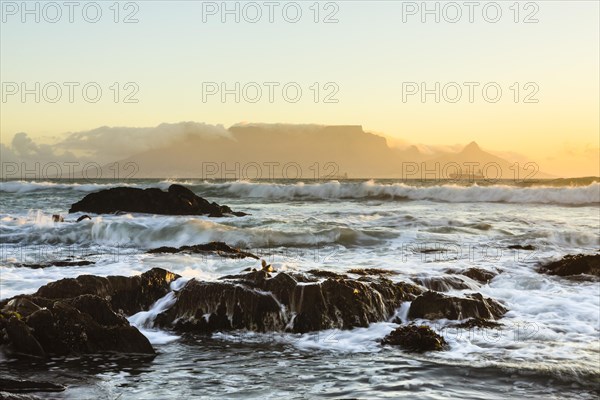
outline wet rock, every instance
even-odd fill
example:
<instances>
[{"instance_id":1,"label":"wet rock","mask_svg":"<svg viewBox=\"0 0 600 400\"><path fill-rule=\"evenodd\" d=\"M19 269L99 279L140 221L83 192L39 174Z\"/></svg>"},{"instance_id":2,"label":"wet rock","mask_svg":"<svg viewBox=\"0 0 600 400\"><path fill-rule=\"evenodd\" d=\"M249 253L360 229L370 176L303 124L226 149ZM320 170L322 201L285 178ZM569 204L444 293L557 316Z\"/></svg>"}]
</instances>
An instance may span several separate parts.
<instances>
[{"instance_id":1,"label":"wet rock","mask_svg":"<svg viewBox=\"0 0 600 400\"><path fill-rule=\"evenodd\" d=\"M341 279L345 279L349 278L346 274L342 274L331 271L321 270L316 269L312 269L308 271L309 274L315 277L322 278Z\"/></svg>"},{"instance_id":2,"label":"wet rock","mask_svg":"<svg viewBox=\"0 0 600 400\"><path fill-rule=\"evenodd\" d=\"M549 263L540 267L537 271L545 274L561 276L565 277L577 275L588 275L590 276L589 280L600 277L600 254L586 255L579 254L577 255L567 255L560 260Z\"/></svg>"},{"instance_id":3,"label":"wet rock","mask_svg":"<svg viewBox=\"0 0 600 400\"><path fill-rule=\"evenodd\" d=\"M39 357L45 357L46 354L44 350L32 333L32 329L25 324L22 320L15 316L11 316L6 325L6 331L8 340L12 345L12 349L17 353Z\"/></svg>"},{"instance_id":4,"label":"wet rock","mask_svg":"<svg viewBox=\"0 0 600 400\"><path fill-rule=\"evenodd\" d=\"M394 330L382 340L381 344L396 345L406 350L414 352L437 351L443 350L448 346L444 338L437 334L430 328L426 326L406 325L408 326L402 326Z\"/></svg>"},{"instance_id":5,"label":"wet rock","mask_svg":"<svg viewBox=\"0 0 600 400\"><path fill-rule=\"evenodd\" d=\"M468 318L498 319L506 313L507 309L495 300L488 298L484 298L481 294L477 293L470 294L463 298L447 296L436 292L428 291L417 297L411 304L408 315L410 319L420 318L432 320L441 319L461 320Z\"/></svg>"},{"instance_id":6,"label":"wet rock","mask_svg":"<svg viewBox=\"0 0 600 400\"><path fill-rule=\"evenodd\" d=\"M280 304L270 293L264 292L242 285L233 285L227 282L203 282L192 279L177 294L177 301L174 306L157 319L157 323L164 325L174 324L175 330L203 333L213 332L219 330L245 329L262 332L283 330L286 323Z\"/></svg>"},{"instance_id":7,"label":"wet rock","mask_svg":"<svg viewBox=\"0 0 600 400\"><path fill-rule=\"evenodd\" d=\"M190 190L180 185L175 184L170 186L166 192L157 188L144 189L125 187L119 187L88 194L81 200L71 206L69 213L80 212L92 212L98 214L104 214L122 212L133 212L168 215L207 215L211 217L221 217L227 214L241 216L246 214L238 212L234 214L229 207L218 205L196 195Z\"/></svg>"},{"instance_id":8,"label":"wet rock","mask_svg":"<svg viewBox=\"0 0 600 400\"><path fill-rule=\"evenodd\" d=\"M17 379L5 378L0 378L0 392L59 392L65 390L65 386L50 382L42 381L21 380Z\"/></svg>"},{"instance_id":9,"label":"wet rock","mask_svg":"<svg viewBox=\"0 0 600 400\"><path fill-rule=\"evenodd\" d=\"M41 398L37 396L26 394L11 393L2 391L0 391L0 400L41 400Z\"/></svg>"},{"instance_id":10,"label":"wet rock","mask_svg":"<svg viewBox=\"0 0 600 400\"><path fill-rule=\"evenodd\" d=\"M441 292L446 292L452 290L475 289L477 288L477 285L470 283L461 277L459 276L445 275L447 276L422 277L418 277L412 278L413 281L421 285L430 290Z\"/></svg>"},{"instance_id":11,"label":"wet rock","mask_svg":"<svg viewBox=\"0 0 600 400\"><path fill-rule=\"evenodd\" d=\"M450 327L455 328L467 329L482 328L487 328L492 329L497 328L503 325L494 321L481 318L471 318L463 322L450 325Z\"/></svg>"},{"instance_id":12,"label":"wet rock","mask_svg":"<svg viewBox=\"0 0 600 400\"><path fill-rule=\"evenodd\" d=\"M5 331L8 350L14 353L40 357L55 355L59 356L108 352L154 354L154 350L146 337L128 323L124 317L114 312L108 301L95 295L90 294L67 299L54 300L31 296L27 297L27 301L36 305L37 309L26 316L19 318L16 314L11 316L5 324L0 324L0 330ZM5 306L1 316L6 317ZM22 296L19 300L24 301Z\"/></svg>"},{"instance_id":13,"label":"wet rock","mask_svg":"<svg viewBox=\"0 0 600 400\"><path fill-rule=\"evenodd\" d=\"M47 353L59 355L78 354L89 354L103 352L155 354L147 338L134 327L130 326L126 319L114 312L107 301L97 296L84 295L73 299L55 301L51 308L42 310L32 314L27 319L27 324L33 328L34 334Z\"/></svg>"},{"instance_id":14,"label":"wet rock","mask_svg":"<svg viewBox=\"0 0 600 400\"><path fill-rule=\"evenodd\" d=\"M398 273L396 272L391 270L376 268L367 268L365 269L356 268L348 270L348 273L350 273L362 276L373 276L371 275L379 276L394 275Z\"/></svg>"},{"instance_id":15,"label":"wet rock","mask_svg":"<svg viewBox=\"0 0 600 400\"><path fill-rule=\"evenodd\" d=\"M154 268L138 276L129 277L117 276L100 277L91 275L82 275L76 278L67 278L44 285L36 292L35 296L51 299L73 298L85 294L92 294L107 299L114 310L128 315L132 315L142 310L146 310L157 300L170 291L170 283L180 277L180 276L160 268Z\"/></svg>"},{"instance_id":16,"label":"wet rock","mask_svg":"<svg viewBox=\"0 0 600 400\"><path fill-rule=\"evenodd\" d=\"M187 246L183 246L178 248L170 247L161 247L149 250L148 253L178 253L183 252L185 253L216 254L222 257L240 259L248 257L256 259L260 258L250 252L246 252L240 249L231 247L223 242L210 242L210 243Z\"/></svg>"},{"instance_id":17,"label":"wet rock","mask_svg":"<svg viewBox=\"0 0 600 400\"><path fill-rule=\"evenodd\" d=\"M522 250L531 251L535 250L535 248L533 245L529 244L527 245L512 245L508 246L508 249L518 250Z\"/></svg>"},{"instance_id":18,"label":"wet rock","mask_svg":"<svg viewBox=\"0 0 600 400\"><path fill-rule=\"evenodd\" d=\"M21 267L35 269L39 269L46 268L54 266L64 267L79 266L83 266L95 264L95 262L86 260L75 260L77 261L69 260L56 260L58 261L53 261L45 263L29 264L17 264L18 267Z\"/></svg>"},{"instance_id":19,"label":"wet rock","mask_svg":"<svg viewBox=\"0 0 600 400\"><path fill-rule=\"evenodd\" d=\"M176 330L203 333L241 329L256 331L281 331L304 332L334 328L347 329L367 326L371 323L388 320L403 302L413 300L423 292L418 286L404 282L396 283L383 277L364 276L359 279L338 276L325 278L308 273L284 272L274 275L265 268L236 275L227 276L218 281L205 282L192 279L175 293L175 305L157 316L155 323L159 326ZM0 308L17 309L18 304L30 314L23 319L27 328L47 354L72 354L104 351L143 352L150 351L139 339L140 333L128 324L122 314L131 315L148 308L170 291L169 284L179 276L156 267L138 277L101 277L86 275L54 282L40 288L35 294L22 296L38 307L22 302L0 301Z\"/></svg>"},{"instance_id":20,"label":"wet rock","mask_svg":"<svg viewBox=\"0 0 600 400\"><path fill-rule=\"evenodd\" d=\"M41 309L41 307L34 303L25 296L16 297L8 301L1 310L4 315L15 314L20 318L29 316L32 313Z\"/></svg>"},{"instance_id":21,"label":"wet rock","mask_svg":"<svg viewBox=\"0 0 600 400\"><path fill-rule=\"evenodd\" d=\"M64 222L64 218L61 216L57 214L53 214L55 215L52 215L52 218L53 222Z\"/></svg>"},{"instance_id":22,"label":"wet rock","mask_svg":"<svg viewBox=\"0 0 600 400\"><path fill-rule=\"evenodd\" d=\"M461 271L452 269L446 270L447 273L458 274L463 275L475 281L482 283L487 283L499 274L495 272L479 268L472 267Z\"/></svg>"},{"instance_id":23,"label":"wet rock","mask_svg":"<svg viewBox=\"0 0 600 400\"><path fill-rule=\"evenodd\" d=\"M391 317L403 301L414 299L421 291L417 286L406 283L395 283L384 278L369 278L362 281L341 277L337 274L324 280L311 274L281 272L274 277L266 271L258 270L244 274L222 277L220 282L202 282L191 280L176 294L177 300L173 307L157 317L157 322L164 327L172 327L177 330L206 333L218 330L243 329L263 331L281 331L306 332L333 328L348 329L386 320Z\"/></svg>"},{"instance_id":24,"label":"wet rock","mask_svg":"<svg viewBox=\"0 0 600 400\"><path fill-rule=\"evenodd\" d=\"M80 222L87 219L90 220L91 220L91 217L89 215L85 214L81 216L76 220L76 222Z\"/></svg>"}]
</instances>

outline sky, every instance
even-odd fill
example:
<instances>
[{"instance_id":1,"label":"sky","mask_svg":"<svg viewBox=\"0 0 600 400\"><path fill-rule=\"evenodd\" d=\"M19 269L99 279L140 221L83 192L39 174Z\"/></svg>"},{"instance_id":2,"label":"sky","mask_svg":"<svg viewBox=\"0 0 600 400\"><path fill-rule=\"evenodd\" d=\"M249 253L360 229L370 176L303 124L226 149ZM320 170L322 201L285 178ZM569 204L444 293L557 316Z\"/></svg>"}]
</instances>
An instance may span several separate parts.
<instances>
[{"instance_id":1,"label":"sky","mask_svg":"<svg viewBox=\"0 0 600 400\"><path fill-rule=\"evenodd\" d=\"M420 2L392 1L206 2L196 1L76 2L70 23L69 8L59 1L54 8L39 2L25 3L33 13L24 13L22 2L1 1L2 19L0 35L0 73L2 84L0 143L8 145L19 131L38 143L51 143L71 132L87 131L103 126L146 127L189 120L226 127L241 122L361 125L367 130L408 143L435 145L467 144L475 139L481 147L501 153L514 153L540 164L540 169L562 176L599 175L600 118L599 1L476 2L472 9L463 2ZM425 14L424 7L439 13ZM32 91L23 98L23 88Z\"/></svg>"}]
</instances>

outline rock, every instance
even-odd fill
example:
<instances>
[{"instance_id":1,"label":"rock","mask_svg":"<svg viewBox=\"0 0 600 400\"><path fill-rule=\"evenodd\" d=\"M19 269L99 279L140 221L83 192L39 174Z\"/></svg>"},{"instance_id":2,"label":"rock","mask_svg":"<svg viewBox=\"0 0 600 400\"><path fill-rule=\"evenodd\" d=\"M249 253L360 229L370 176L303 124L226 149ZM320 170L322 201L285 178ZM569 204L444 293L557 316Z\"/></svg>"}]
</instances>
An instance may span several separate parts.
<instances>
[{"instance_id":1,"label":"rock","mask_svg":"<svg viewBox=\"0 0 600 400\"><path fill-rule=\"evenodd\" d=\"M83 266L95 264L96 263L91 261L85 260L79 260L75 261L69 260L59 260L53 261L47 263L35 264L17 264L18 267L21 267L35 269L40 269L55 266L65 267L70 266Z\"/></svg>"},{"instance_id":2,"label":"rock","mask_svg":"<svg viewBox=\"0 0 600 400\"><path fill-rule=\"evenodd\" d=\"M450 269L445 271L448 273L458 274L466 276L471 279L481 283L487 283L499 274L488 270L472 267L474 268L469 268L465 270L461 271Z\"/></svg>"},{"instance_id":3,"label":"rock","mask_svg":"<svg viewBox=\"0 0 600 400\"><path fill-rule=\"evenodd\" d=\"M393 275L397 274L397 272L385 269L375 268L369 268L363 269L356 268L348 270L348 273L350 273L362 276L367 276L376 275L378 276Z\"/></svg>"},{"instance_id":4,"label":"rock","mask_svg":"<svg viewBox=\"0 0 600 400\"><path fill-rule=\"evenodd\" d=\"M346 279L350 278L345 274L342 274L331 271L320 270L314 269L312 269L308 271L308 273L316 277L323 278L342 279Z\"/></svg>"},{"instance_id":5,"label":"rock","mask_svg":"<svg viewBox=\"0 0 600 400\"><path fill-rule=\"evenodd\" d=\"M61 216L57 214L53 214L55 215L52 215L52 218L53 222L64 222L64 218Z\"/></svg>"},{"instance_id":6,"label":"rock","mask_svg":"<svg viewBox=\"0 0 600 400\"><path fill-rule=\"evenodd\" d=\"M417 277L413 278L412 280L430 290L441 292L446 292L452 290L477 289L478 286L472 283L470 283L461 277L457 276L445 275L447 276L421 277L423 278Z\"/></svg>"},{"instance_id":7,"label":"rock","mask_svg":"<svg viewBox=\"0 0 600 400\"><path fill-rule=\"evenodd\" d=\"M88 194L81 200L71 206L69 213L80 212L92 212L98 214L102 214L122 212L132 212L169 215L208 215L212 217L221 217L225 214L234 215L229 207L211 203L205 199L196 195L190 190L180 185L172 184L166 192L157 188L144 189L125 187L119 187ZM237 212L235 216L241 216L246 214Z\"/></svg>"},{"instance_id":8,"label":"rock","mask_svg":"<svg viewBox=\"0 0 600 400\"><path fill-rule=\"evenodd\" d=\"M503 325L497 322L485 319L479 318L471 318L461 323L455 324L450 325L450 327L455 328L467 329L480 328L489 328L491 329L499 327Z\"/></svg>"},{"instance_id":9,"label":"rock","mask_svg":"<svg viewBox=\"0 0 600 400\"><path fill-rule=\"evenodd\" d=\"M41 309L41 307L34 303L26 297L22 296L13 298L7 302L1 310L4 314L8 314L12 313L16 315L21 318L29 316L32 313Z\"/></svg>"},{"instance_id":10,"label":"rock","mask_svg":"<svg viewBox=\"0 0 600 400\"><path fill-rule=\"evenodd\" d=\"M267 268L224 277L217 281L204 282L193 279L175 293L175 303L171 308L157 315L155 322L157 326L187 332L205 333L241 329L264 332L277 331L307 332L333 328L346 329L368 326L372 322L387 321L403 302L413 300L423 292L418 286L405 282L396 283L383 277L362 277L358 280L339 275L325 278L306 273L282 272L274 276ZM114 276L102 277L87 275L56 281L43 286L34 295L24 295L0 302L3 312L12 319L19 309L27 312L22 321L11 322L11 329L16 326L23 337L31 336L45 353L62 355L109 351L150 353L151 348L138 330L130 326L122 314L131 315L148 308L170 291L170 283L179 276L162 269L155 268L139 276L129 277ZM6 331L8 323L4 317L0 321L0 330ZM13 334L7 340L12 347L15 340ZM29 343L25 347L37 350L33 343Z\"/></svg>"},{"instance_id":11,"label":"rock","mask_svg":"<svg viewBox=\"0 0 600 400\"><path fill-rule=\"evenodd\" d=\"M586 255L579 254L577 255L567 255L560 260L549 263L540 267L537 271L546 274L566 277L576 275L589 275L591 281L592 276L597 278L600 277L600 254Z\"/></svg>"},{"instance_id":12,"label":"rock","mask_svg":"<svg viewBox=\"0 0 600 400\"><path fill-rule=\"evenodd\" d=\"M132 315L142 310L146 310L157 300L170 291L170 283L180 277L180 276L160 268L154 268L138 276L129 277L117 276L100 277L91 275L82 275L76 278L68 278L53 282L41 287L34 296L52 299L58 299L71 298L86 294L92 294L108 299L113 309L122 312L127 315Z\"/></svg>"},{"instance_id":13,"label":"rock","mask_svg":"<svg viewBox=\"0 0 600 400\"><path fill-rule=\"evenodd\" d=\"M33 303L39 302L38 309L23 319L18 319L15 315L11 316L5 327L8 339L9 350L17 353L41 357L48 355L55 355L59 356L108 352L154 354L154 351L147 338L134 327L129 325L127 320L113 311L108 301L95 295L88 294L69 299L51 300L32 296L27 300Z\"/></svg>"},{"instance_id":14,"label":"rock","mask_svg":"<svg viewBox=\"0 0 600 400\"><path fill-rule=\"evenodd\" d=\"M527 245L512 245L508 246L508 249L519 250L524 250L531 251L535 250L535 247L533 245L529 244Z\"/></svg>"},{"instance_id":15,"label":"rock","mask_svg":"<svg viewBox=\"0 0 600 400\"><path fill-rule=\"evenodd\" d=\"M263 331L281 331L306 332L333 328L348 329L361 326L366 327L369 323L387 320L404 301L413 299L422 291L417 287L407 283L395 283L384 278L368 279L361 281L336 276L320 281L318 277L282 272L274 277L267 271L259 270L243 274L223 277L220 282L202 282L190 280L183 289L176 293L177 301L172 308L157 317L157 322L164 327L173 327L178 330L206 333L218 330L243 329Z\"/></svg>"},{"instance_id":16,"label":"rock","mask_svg":"<svg viewBox=\"0 0 600 400\"><path fill-rule=\"evenodd\" d=\"M11 344L15 352L38 357L45 357L46 354L44 350L32 333L32 329L25 324L22 320L15 316L11 316L6 325L6 331L8 340Z\"/></svg>"},{"instance_id":17,"label":"rock","mask_svg":"<svg viewBox=\"0 0 600 400\"><path fill-rule=\"evenodd\" d=\"M6 378L0 378L0 391L3 392L59 392L65 390L65 386L50 382L42 381L21 380Z\"/></svg>"},{"instance_id":18,"label":"rock","mask_svg":"<svg viewBox=\"0 0 600 400\"><path fill-rule=\"evenodd\" d=\"M41 400L41 398L33 395L23 394L10 393L2 391L0 391L0 400Z\"/></svg>"},{"instance_id":19,"label":"rock","mask_svg":"<svg viewBox=\"0 0 600 400\"><path fill-rule=\"evenodd\" d=\"M406 325L408 326L402 326L394 330L382 340L381 344L395 345L399 346L406 350L415 352L438 351L445 349L448 345L444 338L437 334L430 328L426 326Z\"/></svg>"},{"instance_id":20,"label":"rock","mask_svg":"<svg viewBox=\"0 0 600 400\"><path fill-rule=\"evenodd\" d=\"M173 307L158 317L157 321L160 325L173 326L176 330L203 333L236 329L245 329L262 332L283 330L286 320L279 303L271 294L259 291L249 287L222 282L203 282L192 279L177 294L177 301Z\"/></svg>"},{"instance_id":21,"label":"rock","mask_svg":"<svg viewBox=\"0 0 600 400\"><path fill-rule=\"evenodd\" d=\"M463 298L446 296L436 292L428 291L417 297L411 304L408 315L410 319L420 318L432 320L441 319L460 320L468 318L498 319L506 313L507 309L495 300L488 298L484 298L481 294L477 293L470 294Z\"/></svg>"},{"instance_id":22,"label":"rock","mask_svg":"<svg viewBox=\"0 0 600 400\"><path fill-rule=\"evenodd\" d=\"M81 221L86 219L91 220L91 217L89 215L85 214L81 216L75 221L77 222L81 222Z\"/></svg>"},{"instance_id":23,"label":"rock","mask_svg":"<svg viewBox=\"0 0 600 400\"><path fill-rule=\"evenodd\" d=\"M162 247L154 249L148 251L148 253L178 253L182 252L189 253L213 253L222 257L240 259L248 257L256 259L260 259L256 255L230 246L223 242L211 242L209 243L190 246L183 246L178 248L170 247Z\"/></svg>"}]
</instances>

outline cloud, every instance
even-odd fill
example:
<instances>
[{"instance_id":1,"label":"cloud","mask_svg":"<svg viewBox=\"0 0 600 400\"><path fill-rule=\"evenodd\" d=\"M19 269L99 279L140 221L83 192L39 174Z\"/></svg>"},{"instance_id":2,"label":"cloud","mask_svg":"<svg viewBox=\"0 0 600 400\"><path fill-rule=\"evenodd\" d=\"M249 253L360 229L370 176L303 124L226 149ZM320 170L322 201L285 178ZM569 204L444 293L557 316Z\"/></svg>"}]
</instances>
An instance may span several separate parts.
<instances>
[{"instance_id":1,"label":"cloud","mask_svg":"<svg viewBox=\"0 0 600 400\"><path fill-rule=\"evenodd\" d=\"M37 143L23 131L15 134L9 146L2 144L0 150L3 161L20 162L92 162L104 164L116 161L144 151L161 147L196 136L208 139L214 138L231 137L230 133L223 125L213 125L195 122L182 122L172 124L164 123L154 127L111 127L105 126L90 130L71 133L52 144L45 144Z\"/></svg>"}]
</instances>

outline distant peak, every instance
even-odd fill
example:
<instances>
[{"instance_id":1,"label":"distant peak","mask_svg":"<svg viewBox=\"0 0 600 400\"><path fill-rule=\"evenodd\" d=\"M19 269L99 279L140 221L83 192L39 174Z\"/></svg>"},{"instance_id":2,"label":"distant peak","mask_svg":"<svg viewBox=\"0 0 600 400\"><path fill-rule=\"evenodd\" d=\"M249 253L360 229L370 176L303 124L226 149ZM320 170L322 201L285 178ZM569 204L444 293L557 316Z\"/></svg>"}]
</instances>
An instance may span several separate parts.
<instances>
[{"instance_id":1,"label":"distant peak","mask_svg":"<svg viewBox=\"0 0 600 400\"><path fill-rule=\"evenodd\" d=\"M464 152L468 152L481 151L481 149L478 144L474 141L472 141L461 151Z\"/></svg>"}]
</instances>

